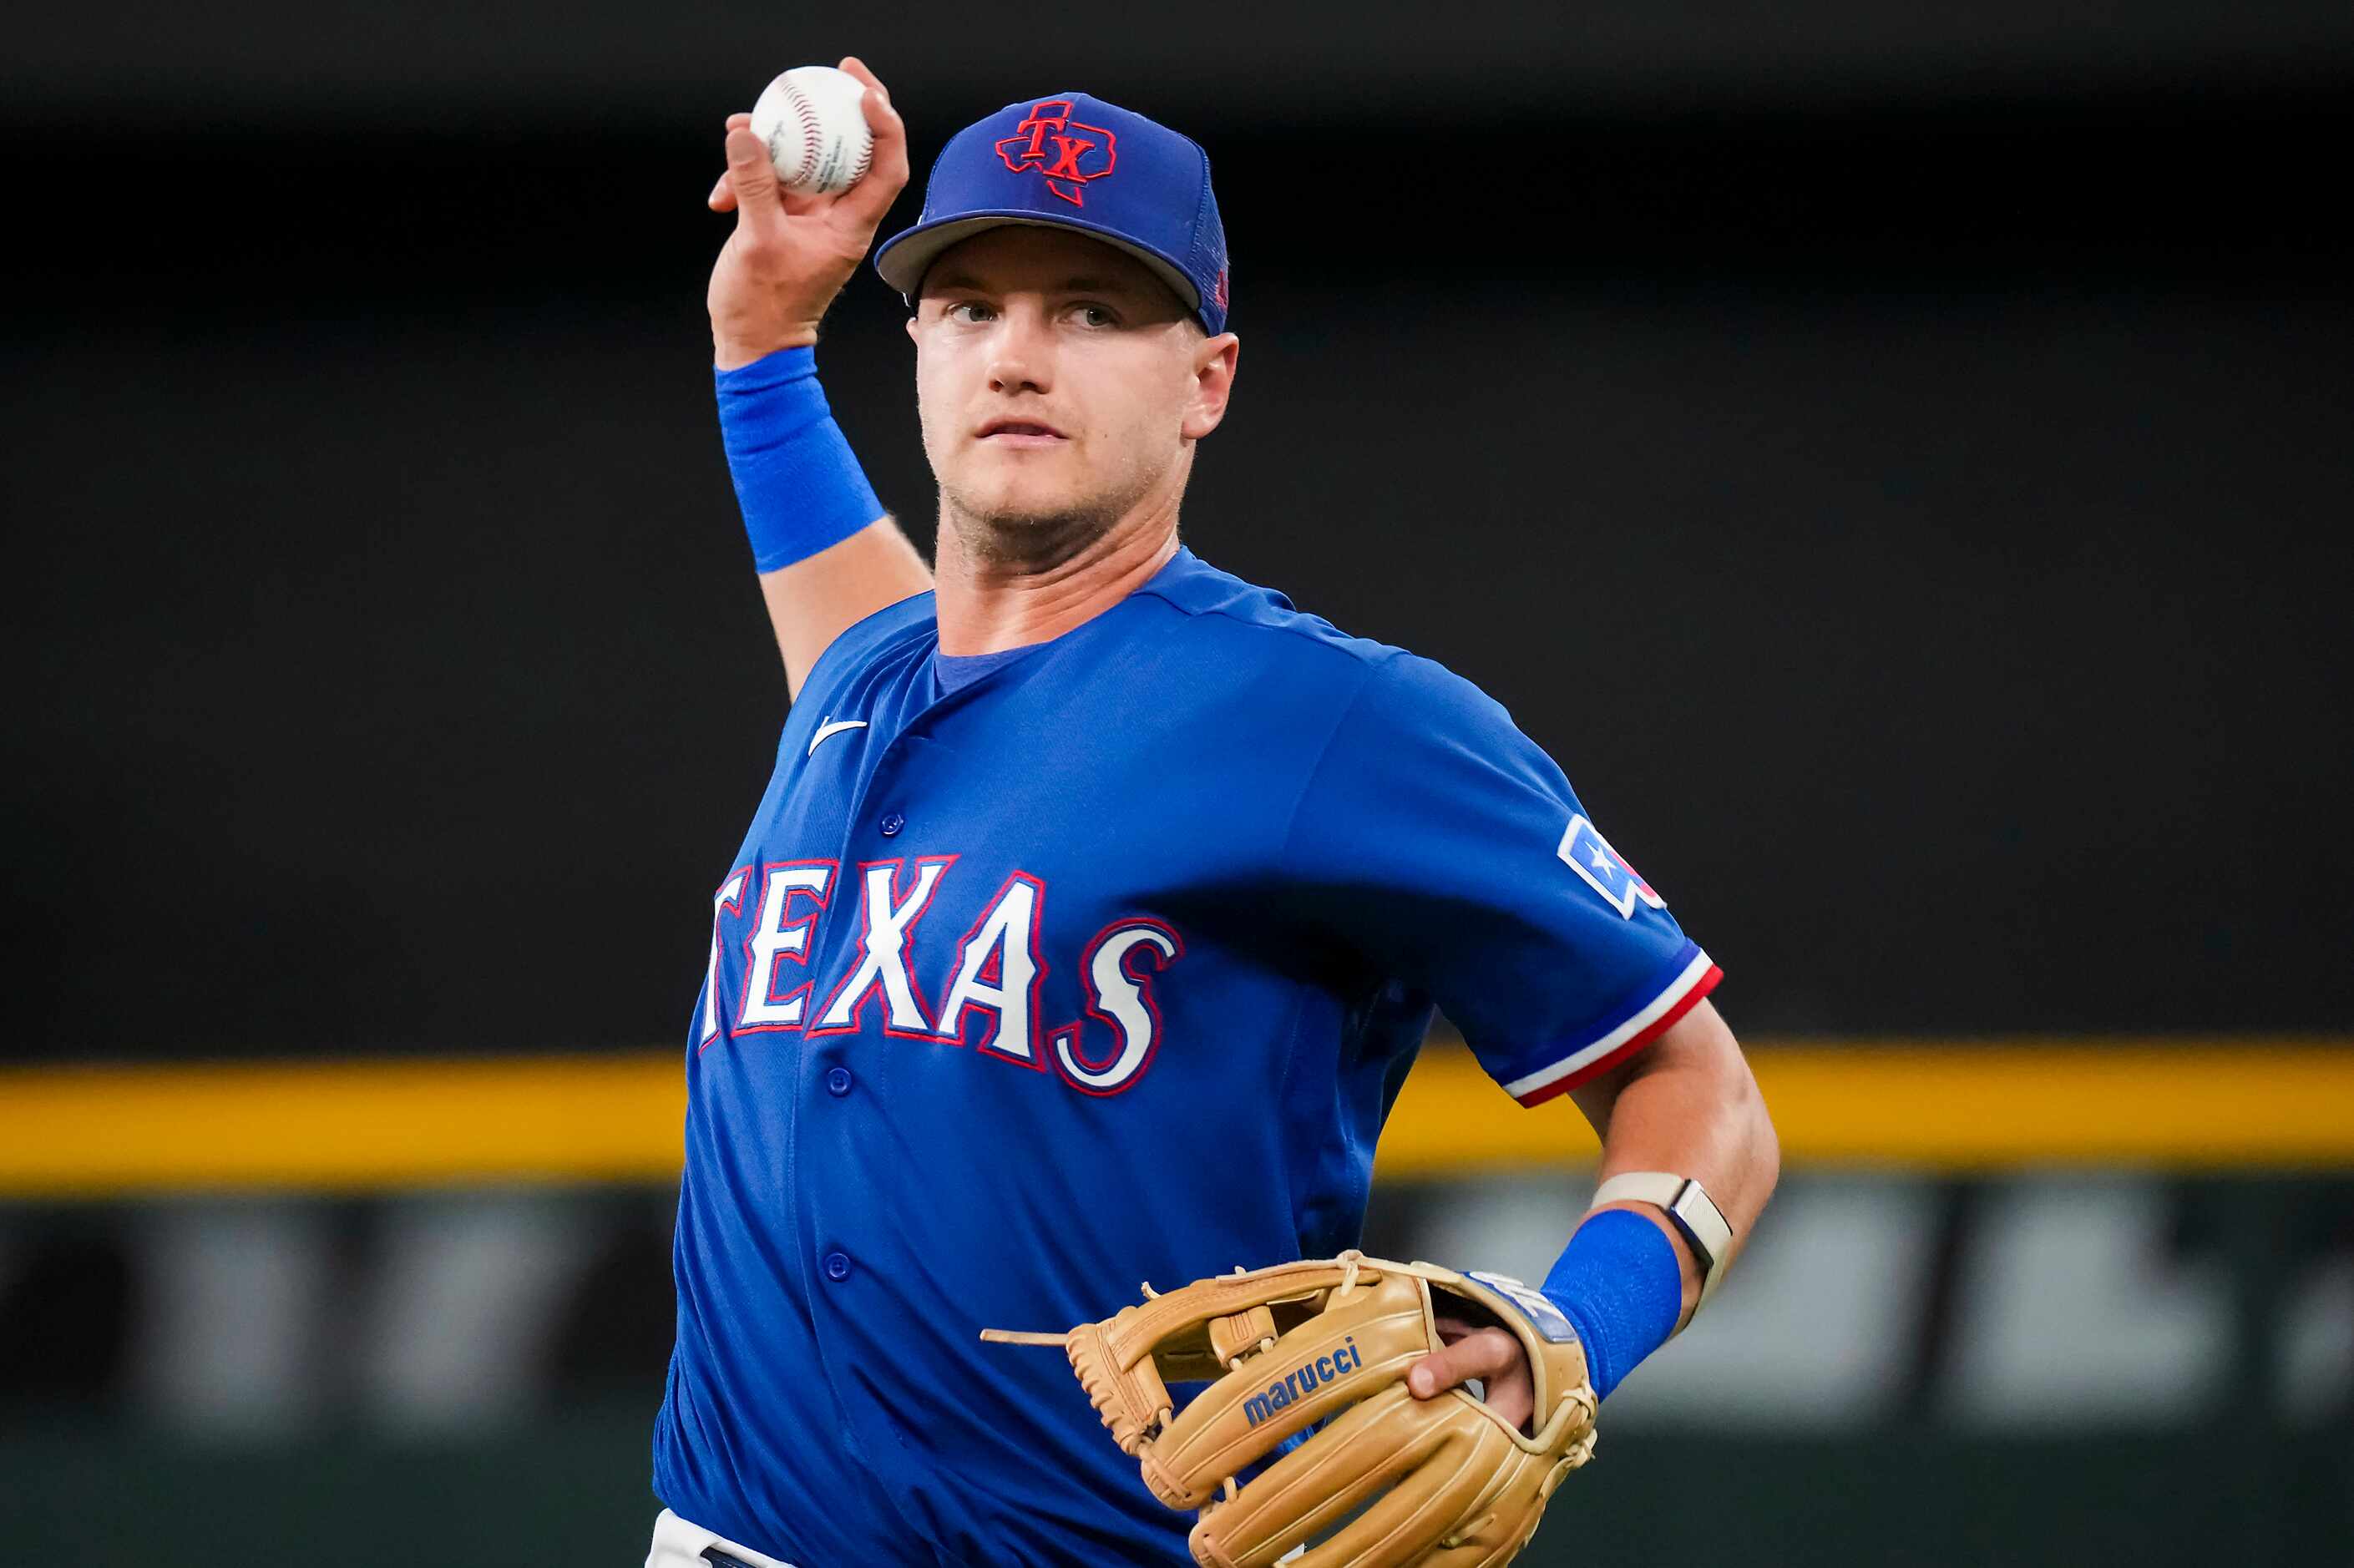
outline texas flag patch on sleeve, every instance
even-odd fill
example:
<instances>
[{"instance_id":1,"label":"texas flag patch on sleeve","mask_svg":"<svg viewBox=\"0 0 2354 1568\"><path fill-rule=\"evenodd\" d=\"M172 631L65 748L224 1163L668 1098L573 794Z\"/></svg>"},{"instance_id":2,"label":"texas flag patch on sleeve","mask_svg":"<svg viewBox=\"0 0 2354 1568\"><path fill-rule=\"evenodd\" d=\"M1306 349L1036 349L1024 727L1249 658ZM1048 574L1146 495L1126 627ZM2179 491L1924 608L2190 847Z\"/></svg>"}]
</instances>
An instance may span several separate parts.
<instances>
[{"instance_id":1,"label":"texas flag patch on sleeve","mask_svg":"<svg viewBox=\"0 0 2354 1568\"><path fill-rule=\"evenodd\" d=\"M1665 901L1606 841L1584 815L1574 815L1557 848L1557 855L1625 919L1631 919L1638 902L1653 909L1665 909Z\"/></svg>"},{"instance_id":2,"label":"texas flag patch on sleeve","mask_svg":"<svg viewBox=\"0 0 2354 1568\"><path fill-rule=\"evenodd\" d=\"M1593 1011L1570 1029L1538 1046L1505 1055L1491 1070L1504 1087L1525 1106L1554 1097L1638 1051L1673 1026L1714 987L1723 975L1705 952L1679 930L1661 896L1581 813L1572 817L1556 847L1556 855L1584 885L1566 887L1567 904L1580 910L1573 941L1588 984L1581 995ZM1585 904L1588 892L1601 901L1607 914Z\"/></svg>"}]
</instances>

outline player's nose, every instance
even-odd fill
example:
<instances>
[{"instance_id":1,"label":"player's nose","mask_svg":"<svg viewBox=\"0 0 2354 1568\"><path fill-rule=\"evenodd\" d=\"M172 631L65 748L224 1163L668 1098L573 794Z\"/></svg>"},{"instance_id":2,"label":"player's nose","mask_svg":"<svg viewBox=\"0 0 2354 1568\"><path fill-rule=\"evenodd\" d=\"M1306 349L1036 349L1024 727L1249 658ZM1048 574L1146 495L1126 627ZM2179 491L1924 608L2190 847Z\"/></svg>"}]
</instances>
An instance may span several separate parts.
<instances>
[{"instance_id":1,"label":"player's nose","mask_svg":"<svg viewBox=\"0 0 2354 1568\"><path fill-rule=\"evenodd\" d=\"M1052 390L1053 340L1041 313L1023 303L1009 304L993 326L988 366L991 391L1009 394L1025 389L1041 392Z\"/></svg>"}]
</instances>

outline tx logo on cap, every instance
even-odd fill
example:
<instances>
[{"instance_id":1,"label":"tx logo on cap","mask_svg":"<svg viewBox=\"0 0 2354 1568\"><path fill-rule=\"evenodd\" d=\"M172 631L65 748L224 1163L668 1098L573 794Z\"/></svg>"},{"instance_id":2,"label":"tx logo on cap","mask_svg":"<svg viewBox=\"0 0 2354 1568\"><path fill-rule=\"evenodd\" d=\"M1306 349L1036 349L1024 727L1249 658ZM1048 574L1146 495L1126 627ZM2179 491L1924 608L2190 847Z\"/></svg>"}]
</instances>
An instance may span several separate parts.
<instances>
[{"instance_id":1,"label":"tx logo on cap","mask_svg":"<svg viewBox=\"0 0 2354 1568\"><path fill-rule=\"evenodd\" d=\"M1111 174L1116 161L1116 137L1111 131L1073 121L1071 101L1045 101L1035 104L1017 127L1017 134L996 142L997 154L1011 171L1033 170L1043 175L1052 193L1076 206L1082 206L1085 183Z\"/></svg>"}]
</instances>

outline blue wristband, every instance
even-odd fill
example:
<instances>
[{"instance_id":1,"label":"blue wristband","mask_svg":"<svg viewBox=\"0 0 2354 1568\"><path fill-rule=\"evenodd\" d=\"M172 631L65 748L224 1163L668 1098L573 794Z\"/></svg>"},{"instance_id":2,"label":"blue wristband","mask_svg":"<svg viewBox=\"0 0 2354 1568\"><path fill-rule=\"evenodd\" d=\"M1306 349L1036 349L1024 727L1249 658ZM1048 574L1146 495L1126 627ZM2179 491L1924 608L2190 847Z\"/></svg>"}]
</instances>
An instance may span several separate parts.
<instances>
[{"instance_id":1,"label":"blue wristband","mask_svg":"<svg viewBox=\"0 0 2354 1568\"><path fill-rule=\"evenodd\" d=\"M1585 1349L1590 1379L1598 1397L1606 1397L1631 1370L1671 1337L1682 1308L1681 1266L1673 1245L1657 1224L1627 1210L1606 1210L1585 1220L1544 1280L1541 1292L1568 1318Z\"/></svg>"},{"instance_id":2,"label":"blue wristband","mask_svg":"<svg viewBox=\"0 0 2354 1568\"><path fill-rule=\"evenodd\" d=\"M885 515L829 408L816 373L813 347L779 350L739 368L714 371L720 422L727 460L758 570L772 571L815 555Z\"/></svg>"}]
</instances>

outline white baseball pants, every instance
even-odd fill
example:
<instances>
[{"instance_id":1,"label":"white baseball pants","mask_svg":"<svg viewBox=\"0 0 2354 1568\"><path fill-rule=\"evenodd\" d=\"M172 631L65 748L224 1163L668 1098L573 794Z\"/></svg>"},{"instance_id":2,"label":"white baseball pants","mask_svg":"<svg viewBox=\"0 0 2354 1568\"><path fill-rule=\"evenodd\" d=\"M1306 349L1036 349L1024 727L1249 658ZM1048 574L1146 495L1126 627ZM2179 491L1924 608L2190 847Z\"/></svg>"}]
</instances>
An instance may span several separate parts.
<instances>
[{"instance_id":1,"label":"white baseball pants","mask_svg":"<svg viewBox=\"0 0 2354 1568\"><path fill-rule=\"evenodd\" d=\"M645 1568L712 1568L711 1562L703 1555L706 1548L715 1548L751 1568L793 1568L793 1565L731 1542L664 1509L656 1520Z\"/></svg>"}]
</instances>

